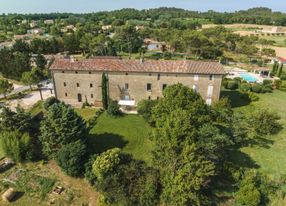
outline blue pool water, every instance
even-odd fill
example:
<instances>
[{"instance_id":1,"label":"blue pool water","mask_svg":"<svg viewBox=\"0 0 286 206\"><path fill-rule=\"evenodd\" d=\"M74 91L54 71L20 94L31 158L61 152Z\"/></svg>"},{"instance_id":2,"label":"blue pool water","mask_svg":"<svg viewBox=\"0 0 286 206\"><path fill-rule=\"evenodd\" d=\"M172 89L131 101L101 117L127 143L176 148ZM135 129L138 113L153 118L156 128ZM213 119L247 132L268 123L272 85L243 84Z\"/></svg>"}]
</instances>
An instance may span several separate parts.
<instances>
[{"instance_id":1,"label":"blue pool water","mask_svg":"<svg viewBox=\"0 0 286 206\"><path fill-rule=\"evenodd\" d=\"M257 82L257 79L251 75L247 73L241 73L239 74L242 79L248 82Z\"/></svg>"}]
</instances>

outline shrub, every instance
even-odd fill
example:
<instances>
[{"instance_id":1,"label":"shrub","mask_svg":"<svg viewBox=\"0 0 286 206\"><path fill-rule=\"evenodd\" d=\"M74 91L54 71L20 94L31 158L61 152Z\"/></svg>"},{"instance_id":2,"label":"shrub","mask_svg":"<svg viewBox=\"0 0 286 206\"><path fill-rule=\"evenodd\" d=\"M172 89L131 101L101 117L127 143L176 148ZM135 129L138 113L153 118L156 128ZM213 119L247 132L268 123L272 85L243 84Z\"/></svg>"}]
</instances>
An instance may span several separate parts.
<instances>
[{"instance_id":1,"label":"shrub","mask_svg":"<svg viewBox=\"0 0 286 206\"><path fill-rule=\"evenodd\" d=\"M267 86L265 85L271 85L272 87L272 80L263 80L263 85Z\"/></svg>"},{"instance_id":2,"label":"shrub","mask_svg":"<svg viewBox=\"0 0 286 206\"><path fill-rule=\"evenodd\" d=\"M254 93L250 91L249 91L247 92L246 92L249 98L252 102L260 100L259 99L259 97Z\"/></svg>"},{"instance_id":3,"label":"shrub","mask_svg":"<svg viewBox=\"0 0 286 206\"><path fill-rule=\"evenodd\" d=\"M233 81L229 81L227 84L226 88L232 90L236 90L238 87L238 83L239 82L235 81L231 80Z\"/></svg>"},{"instance_id":4,"label":"shrub","mask_svg":"<svg viewBox=\"0 0 286 206\"><path fill-rule=\"evenodd\" d=\"M238 191L235 195L235 199L238 204L242 206L258 206L260 203L261 199L261 195L259 191L256 187L256 186L252 180L244 180L240 186L240 188Z\"/></svg>"},{"instance_id":5,"label":"shrub","mask_svg":"<svg viewBox=\"0 0 286 206\"><path fill-rule=\"evenodd\" d=\"M282 81L279 89L282 91L285 91L286 93L286 81Z\"/></svg>"},{"instance_id":6,"label":"shrub","mask_svg":"<svg viewBox=\"0 0 286 206\"><path fill-rule=\"evenodd\" d=\"M48 110L48 108L54 104L61 102L60 101L54 97L51 97L47 98L43 105L44 109Z\"/></svg>"},{"instance_id":7,"label":"shrub","mask_svg":"<svg viewBox=\"0 0 286 206\"><path fill-rule=\"evenodd\" d=\"M142 115L145 120L150 123L151 123L152 119L151 121L151 114L152 108L159 102L156 100L143 100L139 102L137 108L138 114Z\"/></svg>"},{"instance_id":8,"label":"shrub","mask_svg":"<svg viewBox=\"0 0 286 206\"><path fill-rule=\"evenodd\" d=\"M251 91L251 84L247 83L242 83L240 86L240 90L244 92Z\"/></svg>"},{"instance_id":9,"label":"shrub","mask_svg":"<svg viewBox=\"0 0 286 206\"><path fill-rule=\"evenodd\" d=\"M67 175L74 176L80 176L84 169L84 163L86 162L87 158L87 150L86 145L79 140L79 141L65 145L57 152L55 159L57 163Z\"/></svg>"},{"instance_id":10,"label":"shrub","mask_svg":"<svg viewBox=\"0 0 286 206\"><path fill-rule=\"evenodd\" d=\"M117 116L121 114L120 108L117 101L111 101L108 106L107 113L108 115L113 116Z\"/></svg>"},{"instance_id":11,"label":"shrub","mask_svg":"<svg viewBox=\"0 0 286 206\"><path fill-rule=\"evenodd\" d=\"M31 139L29 135L29 134L26 133L22 134L21 133L17 131L10 132L6 131L8 132L2 132L0 135L0 137L2 149L5 155L15 160L16 161L20 162L27 159L28 155L30 151Z\"/></svg>"},{"instance_id":12,"label":"shrub","mask_svg":"<svg viewBox=\"0 0 286 206\"><path fill-rule=\"evenodd\" d=\"M277 79L277 80L274 81L274 85L276 89L280 89L280 87L282 83L282 81Z\"/></svg>"},{"instance_id":13,"label":"shrub","mask_svg":"<svg viewBox=\"0 0 286 206\"><path fill-rule=\"evenodd\" d=\"M257 112L253 113L251 118L251 122L255 130L258 135L263 135L274 134L278 132L281 127L280 123L278 121L280 120L280 116L279 118L278 114L271 112L267 109L264 109Z\"/></svg>"},{"instance_id":14,"label":"shrub","mask_svg":"<svg viewBox=\"0 0 286 206\"><path fill-rule=\"evenodd\" d=\"M251 91L257 93L262 93L263 91L262 85L258 84L253 84L251 88Z\"/></svg>"},{"instance_id":15,"label":"shrub","mask_svg":"<svg viewBox=\"0 0 286 206\"><path fill-rule=\"evenodd\" d=\"M281 80L286 80L286 74L282 74L280 77Z\"/></svg>"}]
</instances>

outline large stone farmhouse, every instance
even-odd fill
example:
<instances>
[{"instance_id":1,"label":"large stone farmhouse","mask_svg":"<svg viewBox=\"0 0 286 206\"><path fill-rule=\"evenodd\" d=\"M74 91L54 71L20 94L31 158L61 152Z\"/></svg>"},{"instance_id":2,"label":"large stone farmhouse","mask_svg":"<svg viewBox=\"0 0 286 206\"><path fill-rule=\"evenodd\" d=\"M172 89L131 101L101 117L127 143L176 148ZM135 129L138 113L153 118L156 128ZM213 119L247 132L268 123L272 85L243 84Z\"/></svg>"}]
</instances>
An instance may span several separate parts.
<instances>
[{"instance_id":1,"label":"large stone farmhouse","mask_svg":"<svg viewBox=\"0 0 286 206\"><path fill-rule=\"evenodd\" d=\"M219 99L222 77L224 73L223 67L219 63L215 62L176 60L125 60L113 58L96 58L94 59L77 60L71 59L56 59L50 68L53 78L56 97L60 100L72 105L81 105L84 101L100 106L101 102L102 92L101 86L102 82L102 77L103 71L108 77L108 85L109 97L114 100L118 100L123 104L134 106L141 100L148 99L157 99L161 97L165 88L169 85L180 83L189 87L200 93L208 105Z\"/></svg>"}]
</instances>

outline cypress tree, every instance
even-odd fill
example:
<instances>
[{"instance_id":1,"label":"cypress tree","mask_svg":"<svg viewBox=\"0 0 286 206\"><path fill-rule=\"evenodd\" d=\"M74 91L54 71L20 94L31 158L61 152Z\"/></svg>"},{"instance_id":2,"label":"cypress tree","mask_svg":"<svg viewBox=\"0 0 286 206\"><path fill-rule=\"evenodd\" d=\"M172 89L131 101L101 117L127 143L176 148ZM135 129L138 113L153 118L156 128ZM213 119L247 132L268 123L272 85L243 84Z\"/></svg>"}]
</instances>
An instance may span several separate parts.
<instances>
[{"instance_id":1,"label":"cypress tree","mask_svg":"<svg viewBox=\"0 0 286 206\"><path fill-rule=\"evenodd\" d=\"M108 90L107 92L108 87L107 89L108 80L106 76L106 74L107 73L103 72L102 77L102 100L103 108L106 109L108 108Z\"/></svg>"},{"instance_id":2,"label":"cypress tree","mask_svg":"<svg viewBox=\"0 0 286 206\"><path fill-rule=\"evenodd\" d=\"M280 77L283 69L283 64L282 62L277 72L277 76Z\"/></svg>"},{"instance_id":3,"label":"cypress tree","mask_svg":"<svg viewBox=\"0 0 286 206\"><path fill-rule=\"evenodd\" d=\"M275 61L273 65L272 72L274 75L276 73L277 65L277 61Z\"/></svg>"}]
</instances>

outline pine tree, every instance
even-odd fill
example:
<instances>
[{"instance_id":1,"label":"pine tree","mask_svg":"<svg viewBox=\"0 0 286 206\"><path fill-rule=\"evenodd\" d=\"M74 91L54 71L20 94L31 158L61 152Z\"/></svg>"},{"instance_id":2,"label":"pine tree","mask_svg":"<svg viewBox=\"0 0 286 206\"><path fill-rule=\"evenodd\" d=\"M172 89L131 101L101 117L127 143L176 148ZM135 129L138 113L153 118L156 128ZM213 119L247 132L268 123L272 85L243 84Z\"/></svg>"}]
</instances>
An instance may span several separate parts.
<instances>
[{"instance_id":1,"label":"pine tree","mask_svg":"<svg viewBox=\"0 0 286 206\"><path fill-rule=\"evenodd\" d=\"M106 109L108 108L108 87L107 83L108 85L108 80L105 72L103 72L102 77L102 100L103 108Z\"/></svg>"}]
</instances>

